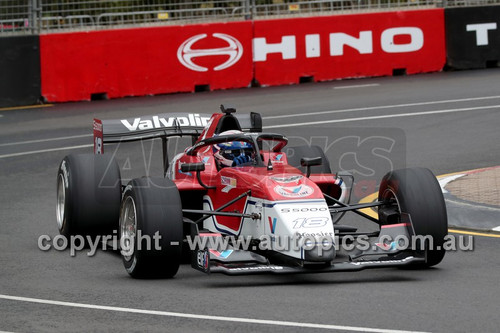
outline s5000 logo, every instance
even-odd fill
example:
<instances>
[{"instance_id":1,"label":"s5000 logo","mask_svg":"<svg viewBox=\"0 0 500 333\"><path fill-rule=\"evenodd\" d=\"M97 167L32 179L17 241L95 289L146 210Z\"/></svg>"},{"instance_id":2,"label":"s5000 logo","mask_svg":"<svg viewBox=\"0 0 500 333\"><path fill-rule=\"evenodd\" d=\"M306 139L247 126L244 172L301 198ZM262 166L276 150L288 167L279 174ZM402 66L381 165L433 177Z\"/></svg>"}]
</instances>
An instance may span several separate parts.
<instances>
[{"instance_id":1,"label":"s5000 logo","mask_svg":"<svg viewBox=\"0 0 500 333\"><path fill-rule=\"evenodd\" d=\"M309 208L306 207L302 208L285 208L281 209L281 213L288 213L307 212L318 212L329 211L329 208L327 207L313 207Z\"/></svg>"},{"instance_id":2,"label":"s5000 logo","mask_svg":"<svg viewBox=\"0 0 500 333\"><path fill-rule=\"evenodd\" d=\"M194 58L200 57L225 55L230 57L225 62L213 68L214 71L218 71L226 69L232 66L239 61L243 53L243 48L241 43L234 37L223 33L213 33L212 37L223 40L227 43L226 47L202 49L193 49L192 46L197 42L203 39L207 38L207 34L202 34L196 35L188 39L181 44L178 49L177 54L178 59L182 65L194 71L203 72L207 72L209 68L198 65L193 62Z\"/></svg>"}]
</instances>

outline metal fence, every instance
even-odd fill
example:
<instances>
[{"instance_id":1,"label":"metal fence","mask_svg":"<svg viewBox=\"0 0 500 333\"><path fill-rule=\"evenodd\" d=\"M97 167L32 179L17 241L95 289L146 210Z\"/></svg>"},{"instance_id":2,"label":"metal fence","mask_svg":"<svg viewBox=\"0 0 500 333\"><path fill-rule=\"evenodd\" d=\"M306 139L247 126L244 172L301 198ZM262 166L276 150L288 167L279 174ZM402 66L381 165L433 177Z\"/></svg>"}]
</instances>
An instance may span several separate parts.
<instances>
[{"instance_id":1,"label":"metal fence","mask_svg":"<svg viewBox=\"0 0 500 333\"><path fill-rule=\"evenodd\" d=\"M104 29L114 27L166 25L171 24L204 22L211 21L231 21L303 15L316 15L363 11L378 11L392 9L446 7L499 4L500 0L328 0L307 0L299 1L277 0L244 0L240 1L220 0L199 0L195 1L165 0L117 0L113 1L101 0L0 0L0 34L30 34L54 32L65 30L89 30Z\"/></svg>"}]
</instances>

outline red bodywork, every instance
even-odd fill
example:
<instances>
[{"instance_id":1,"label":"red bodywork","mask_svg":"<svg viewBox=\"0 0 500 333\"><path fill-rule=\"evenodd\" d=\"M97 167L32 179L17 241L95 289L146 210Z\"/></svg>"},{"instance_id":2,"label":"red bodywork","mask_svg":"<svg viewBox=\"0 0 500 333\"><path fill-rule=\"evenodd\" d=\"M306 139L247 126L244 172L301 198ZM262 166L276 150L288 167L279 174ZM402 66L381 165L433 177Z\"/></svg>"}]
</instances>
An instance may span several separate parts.
<instances>
[{"instance_id":1,"label":"red bodywork","mask_svg":"<svg viewBox=\"0 0 500 333\"><path fill-rule=\"evenodd\" d=\"M247 191L251 191L250 197L262 199L271 202L280 201L320 199L324 199L323 192L330 194L336 198L340 198L341 188L335 182L335 177L331 174L313 174L308 178L298 169L288 164L286 153L261 150L260 152L265 166L226 167L218 171L211 145L200 149L195 157L184 154L174 161L170 175L181 193L202 191L206 196L205 201L209 200L212 211ZM201 181L209 187L216 187L213 189L205 189L198 181L195 173L185 173L181 171L181 165L185 163L205 163L205 170L201 172ZM197 142L214 136L216 127L223 114L218 113L213 115L207 126L201 134ZM242 219L234 217L217 217L218 223L223 225L233 230L238 230ZM246 200L239 200L223 210L241 212L245 211ZM273 169L268 169L269 158Z\"/></svg>"}]
</instances>

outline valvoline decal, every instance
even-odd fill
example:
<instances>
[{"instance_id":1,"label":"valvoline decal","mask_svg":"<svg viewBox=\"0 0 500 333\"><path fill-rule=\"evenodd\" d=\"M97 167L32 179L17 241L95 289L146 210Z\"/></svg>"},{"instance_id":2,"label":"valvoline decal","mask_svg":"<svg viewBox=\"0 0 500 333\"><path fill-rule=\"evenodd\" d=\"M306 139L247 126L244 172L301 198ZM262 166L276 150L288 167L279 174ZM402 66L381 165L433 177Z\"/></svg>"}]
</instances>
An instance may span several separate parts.
<instances>
[{"instance_id":1,"label":"valvoline decal","mask_svg":"<svg viewBox=\"0 0 500 333\"><path fill-rule=\"evenodd\" d=\"M274 234L276 229L276 225L277 219L276 217L272 218L270 216L268 217L270 229L272 234Z\"/></svg>"}]
</instances>

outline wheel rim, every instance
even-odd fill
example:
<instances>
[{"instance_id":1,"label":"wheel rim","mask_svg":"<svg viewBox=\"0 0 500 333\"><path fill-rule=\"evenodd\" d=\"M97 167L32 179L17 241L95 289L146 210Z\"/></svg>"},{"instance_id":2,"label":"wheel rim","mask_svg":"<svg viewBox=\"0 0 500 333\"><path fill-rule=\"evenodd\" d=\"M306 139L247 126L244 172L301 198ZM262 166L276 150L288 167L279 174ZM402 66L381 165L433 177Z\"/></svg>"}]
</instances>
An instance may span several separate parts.
<instances>
[{"instance_id":1,"label":"wheel rim","mask_svg":"<svg viewBox=\"0 0 500 333\"><path fill-rule=\"evenodd\" d=\"M401 207L398 199L395 193L391 188L386 188L381 197L382 201L386 201L389 202L392 200L396 201L391 205L393 206L397 206L398 210L398 211L401 215Z\"/></svg>"},{"instance_id":2,"label":"wheel rim","mask_svg":"<svg viewBox=\"0 0 500 333\"><path fill-rule=\"evenodd\" d=\"M62 230L64 224L64 220L65 216L64 217L65 209L65 193L66 183L64 178L62 174L59 174L58 180L57 191L56 217L59 230Z\"/></svg>"},{"instance_id":3,"label":"wheel rim","mask_svg":"<svg viewBox=\"0 0 500 333\"><path fill-rule=\"evenodd\" d=\"M126 261L130 261L133 255L134 249L134 245L137 229L136 208L134 200L131 196L127 196L123 204L122 209L120 216L120 245L122 248L122 255Z\"/></svg>"}]
</instances>

